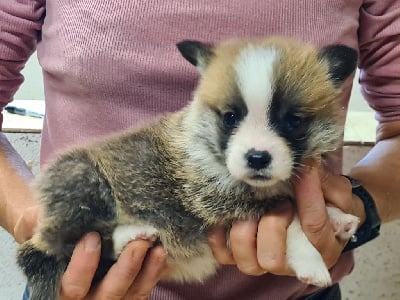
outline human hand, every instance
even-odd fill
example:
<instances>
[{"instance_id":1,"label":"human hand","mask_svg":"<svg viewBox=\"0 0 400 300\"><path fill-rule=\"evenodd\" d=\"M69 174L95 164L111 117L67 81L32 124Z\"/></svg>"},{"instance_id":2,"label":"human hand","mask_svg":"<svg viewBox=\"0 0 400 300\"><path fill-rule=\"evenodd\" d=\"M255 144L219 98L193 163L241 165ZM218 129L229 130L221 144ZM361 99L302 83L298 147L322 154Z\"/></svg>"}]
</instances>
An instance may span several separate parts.
<instances>
[{"instance_id":1,"label":"human hand","mask_svg":"<svg viewBox=\"0 0 400 300\"><path fill-rule=\"evenodd\" d=\"M286 257L286 231L292 220L293 210L289 203L264 216L258 221L251 221L235 222L229 234L231 249L226 246L226 237L225 228L217 227L209 234L209 243L216 259L221 264L236 264L243 273L250 275L260 275L268 272L280 275L294 275L293 271L288 267ZM327 202L347 213L353 214L361 218L361 225L364 219L363 212L363 206L360 200L352 194L350 184L344 176L335 176L316 165L306 168L295 182L294 186L295 190L297 210L303 230L312 244L321 254L328 268L334 265L339 258L346 242L336 238L333 227L329 220L326 208Z\"/></svg>"},{"instance_id":2,"label":"human hand","mask_svg":"<svg viewBox=\"0 0 400 300\"><path fill-rule=\"evenodd\" d=\"M308 239L318 251L321 255L327 267L330 268L335 265L342 253L343 249L348 241L338 238L335 233L335 229L330 220L325 206L330 205L338 208L345 213L355 215L361 217L362 212L357 211L359 207L363 212L363 207L359 198L353 195L351 185L347 178L340 175L335 175L328 171L323 164L319 164L315 162L311 162L309 166L305 168L303 173L299 177L294 180L294 189L296 197L297 213L299 217L302 228Z\"/></svg>"},{"instance_id":3,"label":"human hand","mask_svg":"<svg viewBox=\"0 0 400 300\"><path fill-rule=\"evenodd\" d=\"M163 274L169 270L166 261L167 255L164 249L160 246L150 249L151 245L150 241L139 240L133 241L126 245L117 261L110 269L103 279L94 287L91 288L91 283L99 262L101 249L100 238L97 233L88 233L78 242L75 248L70 262L61 280L60 300L101 299L147 299L155 285Z\"/></svg>"},{"instance_id":4,"label":"human hand","mask_svg":"<svg viewBox=\"0 0 400 300\"><path fill-rule=\"evenodd\" d=\"M150 250L151 244L149 241L140 240L130 242L125 248L116 262L97 286L91 289L91 284L100 259L101 250L100 239L98 233L89 233L78 242L75 248L70 262L61 280L60 300L65 300L72 299L76 300L83 299L146 299L162 275L170 270L170 267L166 266L166 259L167 255L165 251L162 247L156 247ZM14 230L16 241L21 243L32 237L39 218L40 212L39 206L34 206L25 209L17 221Z\"/></svg>"},{"instance_id":5,"label":"human hand","mask_svg":"<svg viewBox=\"0 0 400 300\"><path fill-rule=\"evenodd\" d=\"M31 238L37 225L39 217L39 210L40 212L39 206L32 206L24 209L21 215L18 217L13 230L14 234L14 238L18 243L22 243Z\"/></svg>"},{"instance_id":6,"label":"human hand","mask_svg":"<svg viewBox=\"0 0 400 300\"><path fill-rule=\"evenodd\" d=\"M245 274L250 275L261 275L269 272L279 275L294 275L293 271L289 268L286 262L286 231L293 218L293 206L289 203L284 203L280 207L264 216L258 221L254 220L237 222L233 224L229 233L230 247L228 248L226 240L226 229L221 226L217 226L209 233L209 245L218 263L237 265L238 269Z\"/></svg>"},{"instance_id":7,"label":"human hand","mask_svg":"<svg viewBox=\"0 0 400 300\"><path fill-rule=\"evenodd\" d=\"M358 228L364 223L365 219L364 205L360 199L352 193L352 188L350 182L346 177L339 175L335 175L325 169L323 165L319 166L314 165L297 180L294 186L296 195L297 210L303 230L310 241L319 252L328 268L332 267L336 263L348 241L337 238L335 234L331 233L335 231L327 216L326 205L330 205L338 208L344 212L358 217L360 220Z\"/></svg>"}]
</instances>

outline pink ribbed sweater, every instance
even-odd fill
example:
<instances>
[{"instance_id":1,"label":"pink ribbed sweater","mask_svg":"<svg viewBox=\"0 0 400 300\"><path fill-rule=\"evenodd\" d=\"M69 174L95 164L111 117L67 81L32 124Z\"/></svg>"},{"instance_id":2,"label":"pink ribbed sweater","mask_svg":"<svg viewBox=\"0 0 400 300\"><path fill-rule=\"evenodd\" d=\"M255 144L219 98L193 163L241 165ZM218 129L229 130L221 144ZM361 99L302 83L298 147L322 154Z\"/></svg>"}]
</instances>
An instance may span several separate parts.
<instances>
[{"instance_id":1,"label":"pink ribbed sweater","mask_svg":"<svg viewBox=\"0 0 400 300\"><path fill-rule=\"evenodd\" d=\"M195 39L214 42L231 37L277 35L293 36L318 46L336 43L343 43L360 50L360 62L362 91L371 106L377 110L377 119L383 123L400 119L400 1L396 0L323 0L292 1L288 0L139 0L134 1L62 0L0 0L0 107L10 102L23 79L20 72L28 58L36 48L43 71L46 103L46 116L44 122L42 146L42 162L48 160L54 152L75 143L79 143L144 122L161 113L177 110L185 104L190 97L197 78L195 69L181 58L175 48L175 43L183 39ZM295 278L269 275L258 277L251 277L240 274L235 267L223 267L217 276L202 285L158 285L151 299L293 299L316 290L299 282ZM339 262L332 270L333 278L337 280L349 273L353 266L351 254L341 257ZM351 81L344 90L342 101L345 113L351 86ZM337 164L336 171L341 169Z\"/></svg>"}]
</instances>

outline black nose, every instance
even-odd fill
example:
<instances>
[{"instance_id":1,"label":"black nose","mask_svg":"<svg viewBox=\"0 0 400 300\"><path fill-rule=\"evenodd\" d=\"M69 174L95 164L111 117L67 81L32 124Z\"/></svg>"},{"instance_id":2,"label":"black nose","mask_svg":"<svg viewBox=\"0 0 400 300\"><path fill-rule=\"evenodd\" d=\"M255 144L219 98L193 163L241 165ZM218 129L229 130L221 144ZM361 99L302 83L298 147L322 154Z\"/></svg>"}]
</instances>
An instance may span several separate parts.
<instances>
[{"instance_id":1,"label":"black nose","mask_svg":"<svg viewBox=\"0 0 400 300\"><path fill-rule=\"evenodd\" d=\"M250 150L246 155L247 163L249 167L253 169L258 170L265 168L269 165L272 159L271 155L266 151L262 151Z\"/></svg>"}]
</instances>

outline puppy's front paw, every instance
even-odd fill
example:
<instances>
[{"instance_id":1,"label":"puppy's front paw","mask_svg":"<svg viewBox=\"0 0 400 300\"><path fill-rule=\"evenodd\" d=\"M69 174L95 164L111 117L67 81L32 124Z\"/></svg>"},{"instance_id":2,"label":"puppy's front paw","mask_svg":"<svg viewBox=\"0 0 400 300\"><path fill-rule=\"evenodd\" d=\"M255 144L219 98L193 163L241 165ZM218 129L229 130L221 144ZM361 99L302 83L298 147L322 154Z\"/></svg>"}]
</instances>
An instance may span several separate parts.
<instances>
[{"instance_id":1,"label":"puppy's front paw","mask_svg":"<svg viewBox=\"0 0 400 300\"><path fill-rule=\"evenodd\" d=\"M335 235L342 240L346 240L350 239L352 235L356 232L360 219L353 215L345 213L339 209L334 207L328 206L327 209L330 221L335 231Z\"/></svg>"},{"instance_id":2,"label":"puppy's front paw","mask_svg":"<svg viewBox=\"0 0 400 300\"><path fill-rule=\"evenodd\" d=\"M300 281L320 287L325 287L331 285L332 281L328 270L320 254L309 241L302 230L299 219L296 215L288 228L287 243L287 260L288 264L295 273L297 277Z\"/></svg>"},{"instance_id":3,"label":"puppy's front paw","mask_svg":"<svg viewBox=\"0 0 400 300\"><path fill-rule=\"evenodd\" d=\"M289 266L293 269L296 274L297 278L301 281L305 283L314 285L320 287L327 287L332 283L330 274L322 258L316 249L310 244L303 243L298 245L299 247L292 252L293 253L288 253L288 260Z\"/></svg>"},{"instance_id":4,"label":"puppy's front paw","mask_svg":"<svg viewBox=\"0 0 400 300\"><path fill-rule=\"evenodd\" d=\"M120 225L115 228L113 235L113 242L115 259L119 256L123 249L130 241L137 240L147 240L153 243L157 238L158 233L157 229L151 226L143 225Z\"/></svg>"},{"instance_id":5,"label":"puppy's front paw","mask_svg":"<svg viewBox=\"0 0 400 300\"><path fill-rule=\"evenodd\" d=\"M299 280L305 283L314 285L320 287L329 287L332 283L330 274L328 270L323 263L316 263L312 262L304 262L304 266L298 266L296 271L296 275Z\"/></svg>"}]
</instances>

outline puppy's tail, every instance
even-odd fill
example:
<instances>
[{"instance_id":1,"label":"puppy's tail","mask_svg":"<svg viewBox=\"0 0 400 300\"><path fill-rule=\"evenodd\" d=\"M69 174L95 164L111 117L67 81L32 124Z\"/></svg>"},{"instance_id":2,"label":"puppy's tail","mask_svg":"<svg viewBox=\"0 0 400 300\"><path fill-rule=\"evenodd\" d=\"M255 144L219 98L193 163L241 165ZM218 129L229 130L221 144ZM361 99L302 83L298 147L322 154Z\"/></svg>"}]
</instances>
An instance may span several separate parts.
<instances>
[{"instance_id":1,"label":"puppy's tail","mask_svg":"<svg viewBox=\"0 0 400 300\"><path fill-rule=\"evenodd\" d=\"M30 300L56 300L58 296L60 281L67 265L67 261L58 259L54 255L49 255L35 247L31 241L27 241L18 249L17 258L17 262L20 267L28 279L28 286L30 293Z\"/></svg>"}]
</instances>

